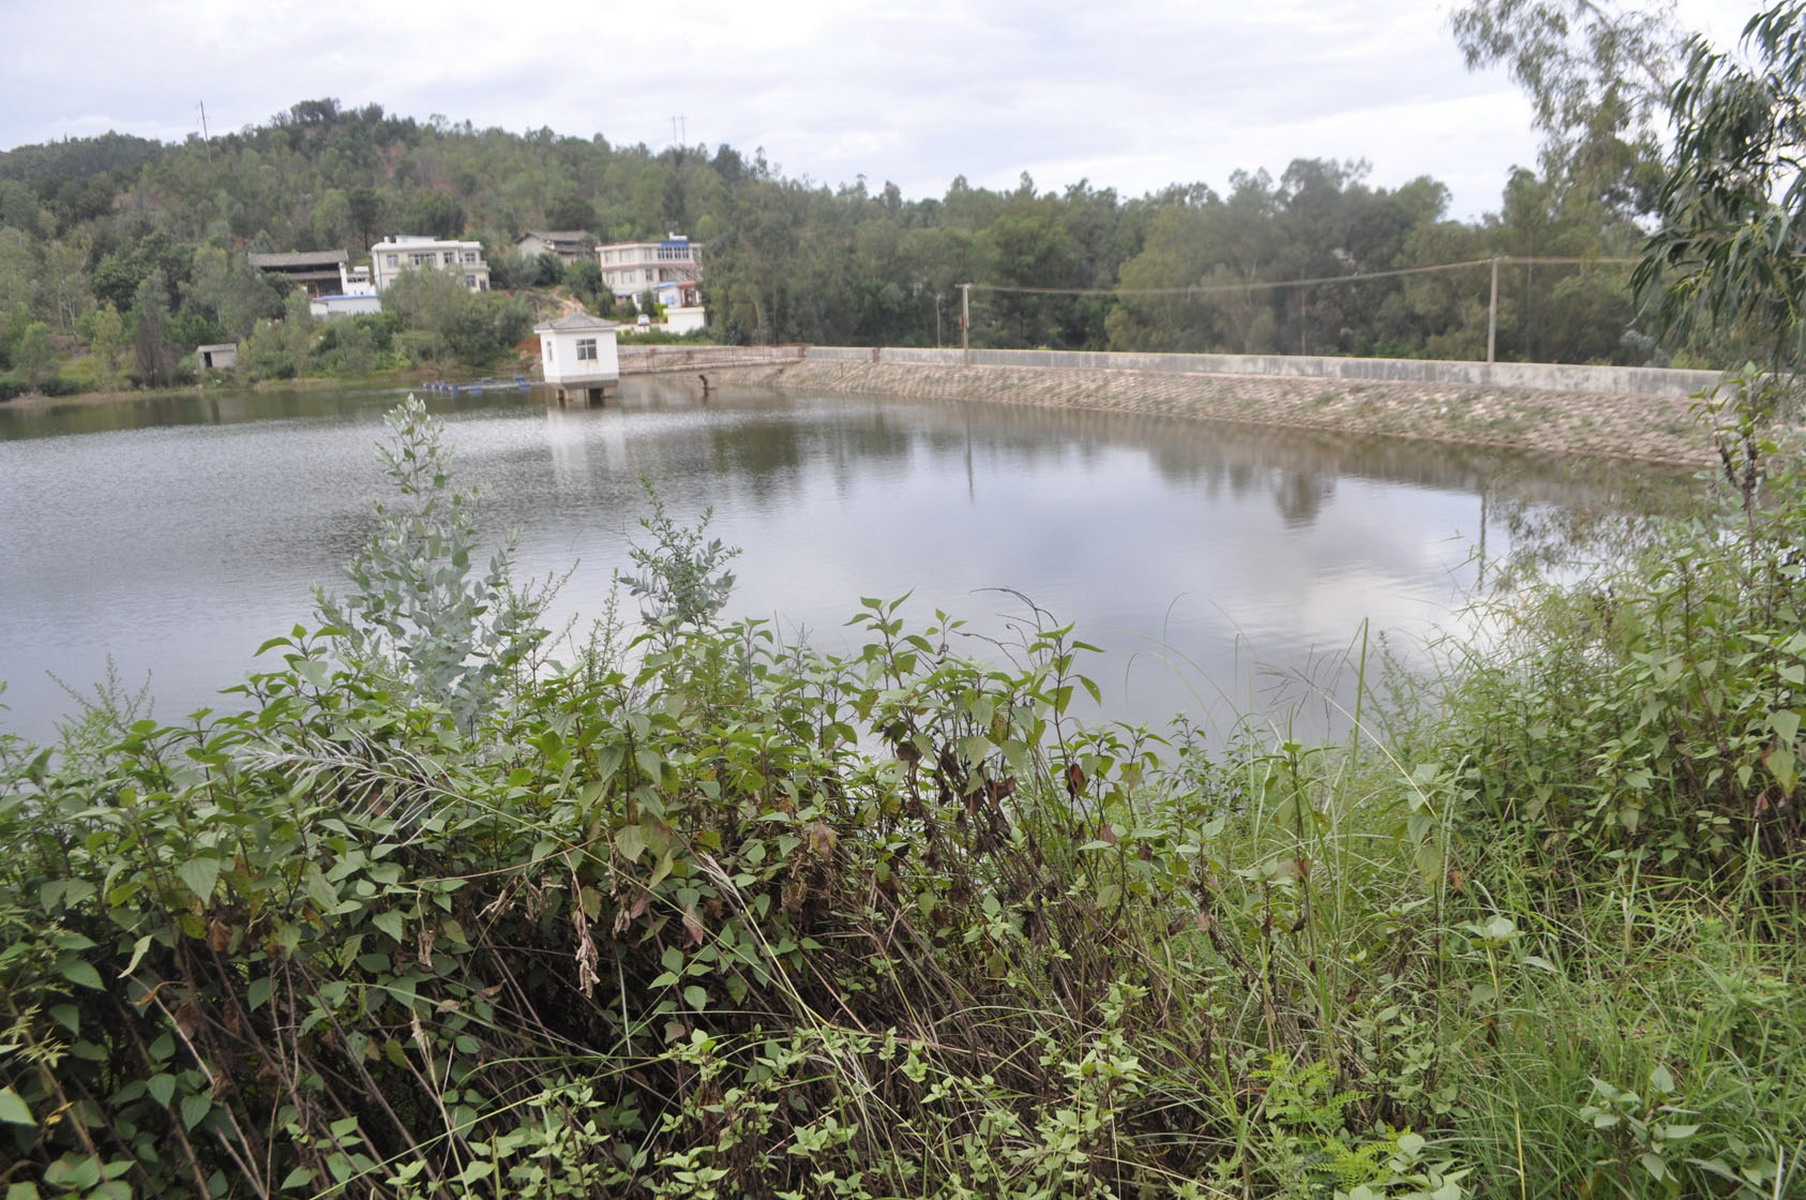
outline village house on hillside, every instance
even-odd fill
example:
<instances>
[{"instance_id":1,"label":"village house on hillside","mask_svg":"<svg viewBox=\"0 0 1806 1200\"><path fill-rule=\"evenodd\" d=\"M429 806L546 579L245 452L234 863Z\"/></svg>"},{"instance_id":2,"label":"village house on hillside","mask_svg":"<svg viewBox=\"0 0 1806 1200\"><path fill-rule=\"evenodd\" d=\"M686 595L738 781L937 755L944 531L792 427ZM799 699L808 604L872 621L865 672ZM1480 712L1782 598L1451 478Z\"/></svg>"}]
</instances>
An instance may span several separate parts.
<instances>
[{"instance_id":1,"label":"village house on hillside","mask_svg":"<svg viewBox=\"0 0 1806 1200\"><path fill-rule=\"evenodd\" d=\"M377 293L384 291L406 270L430 268L461 276L466 287L472 291L487 291L490 287L490 269L484 257L482 244L477 241L442 240L420 235L393 235L371 247L372 280Z\"/></svg>"},{"instance_id":2,"label":"village house on hillside","mask_svg":"<svg viewBox=\"0 0 1806 1200\"><path fill-rule=\"evenodd\" d=\"M662 284L673 283L695 285L701 281L700 243L692 243L684 236L669 233L663 241L609 243L596 248L605 286L609 286L618 300L630 300Z\"/></svg>"},{"instance_id":3,"label":"village house on hillside","mask_svg":"<svg viewBox=\"0 0 1806 1200\"><path fill-rule=\"evenodd\" d=\"M515 250L523 256L530 257L551 254L568 266L591 256L595 252L596 238L584 231L544 231L528 230L516 241Z\"/></svg>"},{"instance_id":4,"label":"village house on hillside","mask_svg":"<svg viewBox=\"0 0 1806 1200\"><path fill-rule=\"evenodd\" d=\"M639 306L641 297L650 292L664 313L663 329L674 334L703 329L707 316L702 304L700 288L702 269L700 261L701 243L693 243L685 236L672 233L660 241L610 243L596 248L604 282L618 302L627 301ZM642 313L641 322L648 323L652 314Z\"/></svg>"},{"instance_id":5,"label":"village house on hillside","mask_svg":"<svg viewBox=\"0 0 1806 1200\"><path fill-rule=\"evenodd\" d=\"M267 275L285 279L305 292L311 299L344 292L349 254L345 249L311 252L249 253L250 264Z\"/></svg>"},{"instance_id":6,"label":"village house on hillside","mask_svg":"<svg viewBox=\"0 0 1806 1200\"><path fill-rule=\"evenodd\" d=\"M350 266L348 251L342 250L311 252L251 253L247 256L251 264L267 276L286 280L307 294L311 313L320 318L381 311L381 304L367 266Z\"/></svg>"}]
</instances>

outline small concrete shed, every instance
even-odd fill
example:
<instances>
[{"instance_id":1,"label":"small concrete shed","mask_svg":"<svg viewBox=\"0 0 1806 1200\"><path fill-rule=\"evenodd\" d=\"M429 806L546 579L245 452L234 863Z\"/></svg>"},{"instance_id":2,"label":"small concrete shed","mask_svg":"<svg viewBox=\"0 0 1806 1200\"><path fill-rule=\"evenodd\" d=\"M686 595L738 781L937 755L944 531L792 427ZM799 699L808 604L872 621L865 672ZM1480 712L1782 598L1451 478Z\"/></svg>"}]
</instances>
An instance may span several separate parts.
<instances>
[{"instance_id":1,"label":"small concrete shed","mask_svg":"<svg viewBox=\"0 0 1806 1200\"><path fill-rule=\"evenodd\" d=\"M202 370L215 370L222 371L235 369L237 359L237 343L226 344L202 345L197 347L195 352L198 366Z\"/></svg>"},{"instance_id":2,"label":"small concrete shed","mask_svg":"<svg viewBox=\"0 0 1806 1200\"><path fill-rule=\"evenodd\" d=\"M536 326L541 346L541 363L545 382L556 389L560 404L580 400L587 403L601 403L618 382L617 324L579 311Z\"/></svg>"}]
</instances>

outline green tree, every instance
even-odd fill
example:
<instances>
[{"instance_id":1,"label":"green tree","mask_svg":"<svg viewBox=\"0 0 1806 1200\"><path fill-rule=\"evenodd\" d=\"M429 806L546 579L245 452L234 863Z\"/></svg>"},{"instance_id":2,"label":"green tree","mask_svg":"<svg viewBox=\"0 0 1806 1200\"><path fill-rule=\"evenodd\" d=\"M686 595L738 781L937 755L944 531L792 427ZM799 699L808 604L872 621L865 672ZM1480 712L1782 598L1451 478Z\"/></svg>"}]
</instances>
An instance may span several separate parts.
<instances>
[{"instance_id":1,"label":"green tree","mask_svg":"<svg viewBox=\"0 0 1806 1200\"><path fill-rule=\"evenodd\" d=\"M592 203L571 191L555 197L546 205L545 219L550 229L564 231L594 231L598 224L597 211Z\"/></svg>"},{"instance_id":2,"label":"green tree","mask_svg":"<svg viewBox=\"0 0 1806 1200\"><path fill-rule=\"evenodd\" d=\"M1752 17L1742 37L1751 61L1739 63L1697 38L1691 43L1685 77L1673 92L1676 139L1672 173L1661 194L1661 223L1637 272L1636 286L1653 305L1666 330L1678 336L1699 333L1735 342L1774 372L1795 369L1806 356L1806 177L1800 166L1806 158L1806 2L1788 0Z\"/></svg>"},{"instance_id":3,"label":"green tree","mask_svg":"<svg viewBox=\"0 0 1806 1200\"><path fill-rule=\"evenodd\" d=\"M375 240L375 231L380 221L383 209L382 199L375 187L365 185L351 188L347 193L348 217L351 226L356 232L360 240L360 248L366 250Z\"/></svg>"},{"instance_id":4,"label":"green tree","mask_svg":"<svg viewBox=\"0 0 1806 1200\"><path fill-rule=\"evenodd\" d=\"M1535 126L1544 133L1543 164L1546 175L1576 186L1627 214L1650 211L1660 176L1656 126L1680 58L1683 37L1673 22L1671 6L1629 9L1611 0L1473 0L1453 14L1450 23L1470 69L1502 64L1532 99Z\"/></svg>"},{"instance_id":5,"label":"green tree","mask_svg":"<svg viewBox=\"0 0 1806 1200\"><path fill-rule=\"evenodd\" d=\"M58 357L51 342L49 326L40 321L34 321L27 325L13 348L12 356L16 370L27 385L35 389L56 378L58 373Z\"/></svg>"},{"instance_id":6,"label":"green tree","mask_svg":"<svg viewBox=\"0 0 1806 1200\"><path fill-rule=\"evenodd\" d=\"M574 293L591 311L597 311L604 289L602 274L598 261L592 256L583 258L565 268L564 280ZM608 300L612 306L612 293Z\"/></svg>"},{"instance_id":7,"label":"green tree","mask_svg":"<svg viewBox=\"0 0 1806 1200\"><path fill-rule=\"evenodd\" d=\"M122 366L128 342L125 323L118 311L109 303L93 311L89 319L89 348L100 366L99 378L103 388L117 389L123 381Z\"/></svg>"},{"instance_id":8,"label":"green tree","mask_svg":"<svg viewBox=\"0 0 1806 1200\"><path fill-rule=\"evenodd\" d=\"M40 228L41 211L35 191L25 183L11 179L0 179L0 227L9 227L23 231L34 232Z\"/></svg>"},{"instance_id":9,"label":"green tree","mask_svg":"<svg viewBox=\"0 0 1806 1200\"><path fill-rule=\"evenodd\" d=\"M321 249L336 249L346 246L354 233L353 205L346 191L337 187L326 190L314 205L309 215L309 229L314 247Z\"/></svg>"},{"instance_id":10,"label":"green tree","mask_svg":"<svg viewBox=\"0 0 1806 1200\"><path fill-rule=\"evenodd\" d=\"M177 382L179 375L178 351L171 342L168 329L170 314L167 299L167 285L161 269L153 269L136 287L133 305L135 364L137 381L147 387L168 387Z\"/></svg>"},{"instance_id":11,"label":"green tree","mask_svg":"<svg viewBox=\"0 0 1806 1200\"><path fill-rule=\"evenodd\" d=\"M1131 294L1123 296L1107 320L1112 348L1127 351L1186 352L1207 349L1221 340L1214 309L1199 294L1187 291L1204 281L1214 264L1209 218L1201 207L1163 206L1152 218L1141 253L1124 265L1120 285ZM1214 195L1209 196L1210 204L1221 204Z\"/></svg>"},{"instance_id":12,"label":"green tree","mask_svg":"<svg viewBox=\"0 0 1806 1200\"><path fill-rule=\"evenodd\" d=\"M246 256L214 247L204 247L196 252L193 277L182 289L185 307L218 326L227 338L235 341L248 336L258 320L279 317L284 313L284 299L263 273L251 265Z\"/></svg>"},{"instance_id":13,"label":"green tree","mask_svg":"<svg viewBox=\"0 0 1806 1200\"><path fill-rule=\"evenodd\" d=\"M73 240L53 241L44 248L38 299L39 310L56 331L65 334L73 333L77 320L95 303L88 284L86 265L88 255L86 244Z\"/></svg>"},{"instance_id":14,"label":"green tree","mask_svg":"<svg viewBox=\"0 0 1806 1200\"><path fill-rule=\"evenodd\" d=\"M0 227L0 319L17 310L30 310L35 303L40 259L38 246L26 232L16 228Z\"/></svg>"},{"instance_id":15,"label":"green tree","mask_svg":"<svg viewBox=\"0 0 1806 1200\"><path fill-rule=\"evenodd\" d=\"M463 235L466 225L466 213L462 204L445 192L432 190L418 193L402 207L403 219L408 226L404 232L425 235L443 239L457 239Z\"/></svg>"}]
</instances>

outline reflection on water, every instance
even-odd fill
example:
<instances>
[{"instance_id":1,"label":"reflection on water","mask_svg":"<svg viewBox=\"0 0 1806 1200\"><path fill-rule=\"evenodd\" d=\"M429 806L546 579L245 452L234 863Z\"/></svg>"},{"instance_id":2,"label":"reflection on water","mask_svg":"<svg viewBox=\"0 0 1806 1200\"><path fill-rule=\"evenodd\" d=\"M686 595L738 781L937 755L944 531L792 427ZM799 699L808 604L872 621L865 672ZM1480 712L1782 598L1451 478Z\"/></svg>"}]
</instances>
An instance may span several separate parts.
<instances>
[{"instance_id":1,"label":"reflection on water","mask_svg":"<svg viewBox=\"0 0 1806 1200\"><path fill-rule=\"evenodd\" d=\"M1182 709L1206 724L1272 701L1274 680L1323 679L1364 628L1402 633L1406 644L1452 622L1451 607L1475 579L1475 552L1503 553L1504 514L1618 511L1641 504L1633 489L1677 486L1671 476L1603 471L1464 448L1080 411L718 391L704 404L693 380L630 380L618 408L561 411L517 394L432 398L460 455L460 476L485 488L487 527L514 533L523 573L572 572L553 616L582 624L599 612L644 505L639 477L652 479L675 516L715 509L715 533L745 548L732 613L766 617L830 650L854 649L842 624L863 596L914 595L906 611L950 610L990 636L1006 634L1016 602L992 589L1015 589L1113 652L1092 666L1112 714L1160 724ZM109 656L129 683L150 671L164 720L220 700L212 693L242 676L258 643L310 618L312 586L335 586L341 565L368 533L382 478L372 448L396 391L353 390L163 397L137 405L0 412L0 602L0 665L13 729L40 738L73 706L50 674L81 690L104 674ZM1320 729L1339 694L1327 683L1304 724Z\"/></svg>"}]
</instances>

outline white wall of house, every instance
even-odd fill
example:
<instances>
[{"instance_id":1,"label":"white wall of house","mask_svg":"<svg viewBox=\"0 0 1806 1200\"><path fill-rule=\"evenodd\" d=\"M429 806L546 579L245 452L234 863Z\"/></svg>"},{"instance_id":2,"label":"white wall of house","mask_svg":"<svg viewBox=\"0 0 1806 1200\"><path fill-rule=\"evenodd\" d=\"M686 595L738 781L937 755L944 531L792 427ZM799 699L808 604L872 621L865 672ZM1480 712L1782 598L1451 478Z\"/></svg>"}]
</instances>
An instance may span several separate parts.
<instances>
[{"instance_id":1,"label":"white wall of house","mask_svg":"<svg viewBox=\"0 0 1806 1200\"><path fill-rule=\"evenodd\" d=\"M371 268L367 266L349 267L341 263L340 268L341 287L340 296L375 296L378 290L372 280Z\"/></svg>"},{"instance_id":2,"label":"white wall of house","mask_svg":"<svg viewBox=\"0 0 1806 1200\"><path fill-rule=\"evenodd\" d=\"M470 291L488 291L490 286L490 273L481 242L443 240L417 235L397 235L371 246L371 275L376 292L385 291L402 272L413 269L437 269L461 278Z\"/></svg>"},{"instance_id":3,"label":"white wall of house","mask_svg":"<svg viewBox=\"0 0 1806 1200\"><path fill-rule=\"evenodd\" d=\"M372 293L361 295L356 294L325 296L310 301L310 312L316 317L329 318L366 313L379 313L383 310L380 297Z\"/></svg>"},{"instance_id":4,"label":"white wall of house","mask_svg":"<svg viewBox=\"0 0 1806 1200\"><path fill-rule=\"evenodd\" d=\"M612 381L620 375L615 325L597 320L593 326L574 329L558 329L553 324L536 327L541 343L541 360L545 382L553 384L581 383L603 379Z\"/></svg>"}]
</instances>

